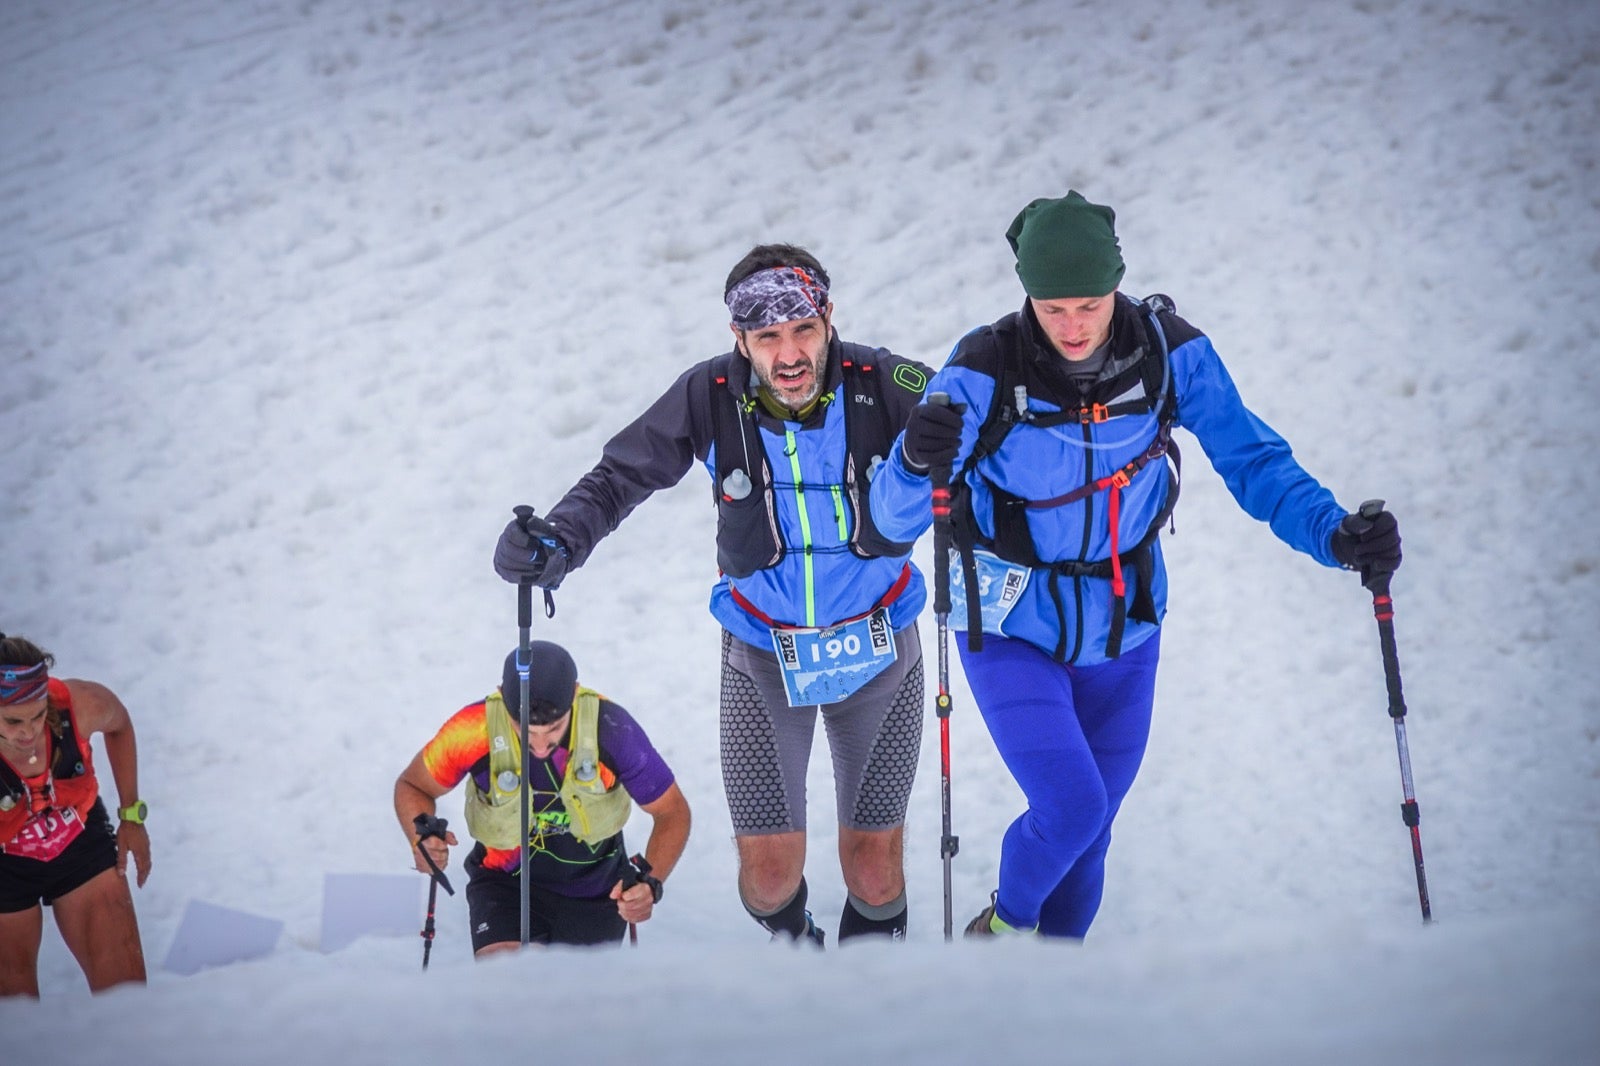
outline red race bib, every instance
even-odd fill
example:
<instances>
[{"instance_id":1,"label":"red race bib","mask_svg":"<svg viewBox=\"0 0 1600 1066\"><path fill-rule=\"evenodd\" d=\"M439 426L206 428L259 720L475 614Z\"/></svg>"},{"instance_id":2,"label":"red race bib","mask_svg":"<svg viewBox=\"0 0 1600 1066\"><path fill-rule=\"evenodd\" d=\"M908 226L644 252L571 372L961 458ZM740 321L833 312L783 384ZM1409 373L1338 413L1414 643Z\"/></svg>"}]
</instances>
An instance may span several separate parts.
<instances>
[{"instance_id":1,"label":"red race bib","mask_svg":"<svg viewBox=\"0 0 1600 1066\"><path fill-rule=\"evenodd\" d=\"M84 829L84 822L73 808L60 810L48 808L31 817L14 839L6 844L4 849L6 854L47 862L56 858Z\"/></svg>"}]
</instances>

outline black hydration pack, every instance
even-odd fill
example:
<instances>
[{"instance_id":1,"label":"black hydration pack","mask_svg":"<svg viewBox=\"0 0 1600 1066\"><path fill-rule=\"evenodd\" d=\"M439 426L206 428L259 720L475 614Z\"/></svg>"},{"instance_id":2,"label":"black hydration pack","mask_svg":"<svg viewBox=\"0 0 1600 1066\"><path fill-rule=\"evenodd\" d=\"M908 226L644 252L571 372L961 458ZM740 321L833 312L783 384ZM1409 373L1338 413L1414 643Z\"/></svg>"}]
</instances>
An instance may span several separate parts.
<instances>
[{"instance_id":1,"label":"black hydration pack","mask_svg":"<svg viewBox=\"0 0 1600 1066\"><path fill-rule=\"evenodd\" d=\"M1008 561L1047 573L1061 637L1052 655L1058 662L1073 662L1081 650L1082 624L1073 627L1079 638L1071 649L1066 648L1066 606L1061 590L1062 579L1100 578L1113 580L1114 605L1106 652L1108 658L1118 658L1128 612L1123 595L1123 567L1134 569L1138 584L1130 616L1153 625L1159 622L1150 588L1154 573L1152 545L1174 510L1178 497L1180 458L1170 432L1178 412L1167 337L1157 315L1176 312L1171 298L1158 293L1138 302L1146 334L1142 358L1095 388L1096 393L1116 397L1110 404L1086 403L1049 413L1029 411L1026 382L1018 379L1022 370L1009 355L1019 350L1020 317L1013 316L991 327L999 348L993 397L975 445L952 482L953 543L959 555L966 588L968 645L972 651L981 651L983 631L974 550L980 547ZM1156 428L1149 446L1133 460L1109 476L1087 481L1067 494L1046 500L1026 500L988 483L994 503L994 536L986 537L978 530L966 477L982 459L997 452L1011 430L1024 423L1043 428L1073 423L1088 427L1121 415L1156 415ZM1065 506L1101 492L1110 493L1113 520L1122 489L1146 465L1164 457L1168 463L1169 485L1165 504L1133 548L1118 549L1116 520L1111 521L1113 556L1104 560L1045 561L1037 555L1026 517L1027 510Z\"/></svg>"},{"instance_id":2,"label":"black hydration pack","mask_svg":"<svg viewBox=\"0 0 1600 1066\"><path fill-rule=\"evenodd\" d=\"M67 708L62 708L54 739L54 754L49 766L51 786L56 781L78 777L87 772L87 766L83 758L72 714ZM28 803L30 796L29 786L4 760L0 760L0 796L11 802L3 804L8 811L12 805Z\"/></svg>"},{"instance_id":3,"label":"black hydration pack","mask_svg":"<svg viewBox=\"0 0 1600 1066\"><path fill-rule=\"evenodd\" d=\"M774 496L776 481L756 417L757 400L752 394L736 395L728 383L737 352L729 352L713 361L709 378L709 404L714 438L716 471L712 494L718 511L717 551L719 569L730 577L741 578L778 564L786 555ZM909 412L927 383L919 366L892 358L886 350L838 341L844 380L829 402L844 402L844 432L847 452L843 485L836 486L852 519L848 548L859 558L908 555L914 543L890 541L875 528L867 501L870 474L887 456ZM882 380L884 373L893 375L897 390L887 390Z\"/></svg>"}]
</instances>

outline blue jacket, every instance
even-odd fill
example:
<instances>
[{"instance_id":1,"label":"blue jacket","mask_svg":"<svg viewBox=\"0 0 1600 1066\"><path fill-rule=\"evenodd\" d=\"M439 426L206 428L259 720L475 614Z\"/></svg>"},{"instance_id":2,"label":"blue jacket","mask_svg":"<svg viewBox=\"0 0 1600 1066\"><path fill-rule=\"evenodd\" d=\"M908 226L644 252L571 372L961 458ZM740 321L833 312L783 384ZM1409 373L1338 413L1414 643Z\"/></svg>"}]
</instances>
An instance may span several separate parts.
<instances>
[{"instance_id":1,"label":"blue jacket","mask_svg":"<svg viewBox=\"0 0 1600 1066\"><path fill-rule=\"evenodd\" d=\"M846 406L880 419L878 455L889 451L932 371L884 350L843 343L835 335L830 342L822 400L803 422L779 420L753 400L757 389L747 360L733 352L705 361L687 370L645 413L607 442L601 459L546 516L568 545L572 567L582 566L597 543L653 492L677 484L697 458L708 471L718 512L718 578L710 597L710 611L734 636L770 651L770 623L821 628L864 615L888 599L891 625L897 632L914 623L926 600L923 576L910 562L911 543L891 544L874 534L869 511L870 458L846 438ZM738 435L741 426L760 436L747 464L754 491L739 501L719 490L718 433ZM878 377L866 401L851 388L842 365L847 358Z\"/></svg>"},{"instance_id":2,"label":"blue jacket","mask_svg":"<svg viewBox=\"0 0 1600 1066\"><path fill-rule=\"evenodd\" d=\"M1270 526L1280 540L1330 566L1338 566L1329 549L1332 533L1346 514L1331 494L1297 464L1286 441L1246 407L1209 339L1173 313L1162 311L1159 319L1170 349L1170 387L1176 395L1175 425L1191 430L1242 509ZM1153 338L1138 302L1118 293L1109 359L1099 378L1083 396L1065 372L1066 362L1051 346L1029 307L964 336L928 387L966 406L957 472L967 463L995 393L998 360L1008 360L1007 380L1026 382L1030 410L1041 414L1115 401ZM1011 430L995 453L980 459L964 476L979 535L994 537L996 491L1029 501L1053 500L1122 469L1149 447L1159 428L1154 412L1045 428L1023 423ZM1024 640L1061 659L1086 665L1105 661L1114 612L1111 579L1081 575L1050 581L1050 573L1034 568L1020 597L1000 624L984 629ZM1107 490L1062 504L1023 509L1038 560L1049 563L1108 560L1113 554ZM898 444L875 484L871 502L874 519L885 536L907 540L931 525L930 479L907 469ZM1164 508L1170 488L1166 464L1158 461L1141 467L1120 494L1117 545L1124 553L1145 537ZM1154 616L1142 619L1130 610L1122 640L1123 652L1147 640L1165 614L1167 582L1158 539L1152 538L1147 594ZM1125 569L1125 605L1132 606L1141 590L1139 574ZM967 617L955 611L950 624L964 630Z\"/></svg>"}]
</instances>

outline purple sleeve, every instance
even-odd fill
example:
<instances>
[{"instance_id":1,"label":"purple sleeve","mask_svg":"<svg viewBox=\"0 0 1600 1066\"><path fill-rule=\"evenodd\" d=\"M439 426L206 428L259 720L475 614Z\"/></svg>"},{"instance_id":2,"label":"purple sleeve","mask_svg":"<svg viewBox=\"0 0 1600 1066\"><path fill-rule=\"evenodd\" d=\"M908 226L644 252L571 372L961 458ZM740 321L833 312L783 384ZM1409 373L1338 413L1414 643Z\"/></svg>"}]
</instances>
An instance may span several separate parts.
<instances>
[{"instance_id":1,"label":"purple sleeve","mask_svg":"<svg viewBox=\"0 0 1600 1066\"><path fill-rule=\"evenodd\" d=\"M674 775L653 745L642 727L624 708L608 700L601 700L598 733L604 762L611 767L636 803L642 806L658 800L674 782Z\"/></svg>"}]
</instances>

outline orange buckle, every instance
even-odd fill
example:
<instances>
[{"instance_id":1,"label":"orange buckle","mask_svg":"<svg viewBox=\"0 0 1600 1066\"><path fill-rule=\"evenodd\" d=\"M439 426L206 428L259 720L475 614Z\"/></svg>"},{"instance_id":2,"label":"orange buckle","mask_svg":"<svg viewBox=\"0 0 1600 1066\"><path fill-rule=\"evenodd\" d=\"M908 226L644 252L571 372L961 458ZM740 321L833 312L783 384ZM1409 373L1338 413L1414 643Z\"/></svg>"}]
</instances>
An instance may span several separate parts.
<instances>
[{"instance_id":1,"label":"orange buckle","mask_svg":"<svg viewBox=\"0 0 1600 1066\"><path fill-rule=\"evenodd\" d=\"M1101 423L1110 419L1109 409L1106 405L1095 403L1088 407L1079 409L1080 424Z\"/></svg>"},{"instance_id":2,"label":"orange buckle","mask_svg":"<svg viewBox=\"0 0 1600 1066\"><path fill-rule=\"evenodd\" d=\"M1131 481L1131 476L1126 469L1115 471L1110 477L1110 484L1119 489L1127 488Z\"/></svg>"}]
</instances>

